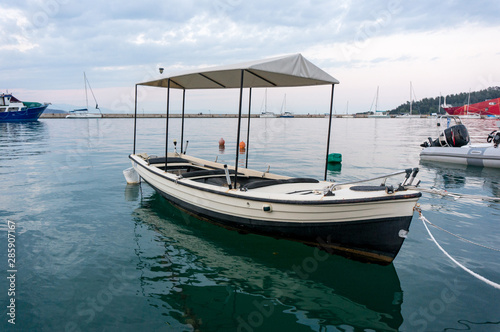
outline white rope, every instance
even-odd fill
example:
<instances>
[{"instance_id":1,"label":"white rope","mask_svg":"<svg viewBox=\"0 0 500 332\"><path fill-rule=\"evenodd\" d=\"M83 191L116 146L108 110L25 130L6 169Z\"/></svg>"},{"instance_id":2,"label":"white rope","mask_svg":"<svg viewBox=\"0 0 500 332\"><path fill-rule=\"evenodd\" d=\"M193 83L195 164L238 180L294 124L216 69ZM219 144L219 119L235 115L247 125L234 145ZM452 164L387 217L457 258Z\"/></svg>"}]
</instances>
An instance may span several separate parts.
<instances>
[{"instance_id":1,"label":"white rope","mask_svg":"<svg viewBox=\"0 0 500 332\"><path fill-rule=\"evenodd\" d=\"M463 198L479 200L494 202L500 202L500 197L492 197L476 195L462 194L456 193L452 193L445 190L431 189L423 188L412 186L408 188L410 189L428 193L435 194L443 196L448 196L454 198L454 199Z\"/></svg>"},{"instance_id":2,"label":"white rope","mask_svg":"<svg viewBox=\"0 0 500 332\"><path fill-rule=\"evenodd\" d=\"M491 250L500 252L500 249L495 248L483 245L464 238L460 236L442 228L434 224L424 217L422 216L428 224L449 234L460 239L465 242Z\"/></svg>"},{"instance_id":3,"label":"white rope","mask_svg":"<svg viewBox=\"0 0 500 332\"><path fill-rule=\"evenodd\" d=\"M500 284L494 282L474 272L461 264L457 261L442 248L435 239L428 228L426 224L427 219L424 217L419 209L416 210L420 213L420 217L419 217L422 221L425 227L431 238L435 243L440 250L451 260L462 269L476 278L482 281L495 288L500 290Z\"/></svg>"}]
</instances>

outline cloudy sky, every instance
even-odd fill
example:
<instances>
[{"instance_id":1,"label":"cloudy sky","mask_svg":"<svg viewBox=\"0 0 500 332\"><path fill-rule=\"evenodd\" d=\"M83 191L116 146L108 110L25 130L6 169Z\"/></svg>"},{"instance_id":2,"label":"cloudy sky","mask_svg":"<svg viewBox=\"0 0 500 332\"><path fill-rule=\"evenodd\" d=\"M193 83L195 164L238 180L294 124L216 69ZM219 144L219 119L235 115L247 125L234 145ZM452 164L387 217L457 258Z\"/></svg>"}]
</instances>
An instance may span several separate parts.
<instances>
[{"instance_id":1,"label":"cloudy sky","mask_svg":"<svg viewBox=\"0 0 500 332\"><path fill-rule=\"evenodd\" d=\"M0 0L0 92L10 91L23 100L51 102L55 105L85 105L83 75L85 71L101 107L123 112L133 112L133 84L160 77L158 67L164 67L167 74L194 68L235 63L287 54L300 53L341 82L335 91L335 111L344 114L349 103L349 113L362 112L370 109L379 85L379 110L391 109L410 99L410 80L417 99L481 89L500 84L500 0L455 1L451 0L433 1L280 0L270 1L216 0L180 1L160 0L124 1L28 0ZM322 113L328 111L329 90L320 88L313 92L268 89L268 107L278 112L286 93L288 109L300 113ZM202 102L203 93L193 93L187 107L192 111L235 112L234 93L230 90L227 95L217 95L208 102ZM139 106L146 112L161 111L164 104L164 95L149 91L144 93L148 100L159 99ZM264 90L254 92L255 113L260 111Z\"/></svg>"}]
</instances>

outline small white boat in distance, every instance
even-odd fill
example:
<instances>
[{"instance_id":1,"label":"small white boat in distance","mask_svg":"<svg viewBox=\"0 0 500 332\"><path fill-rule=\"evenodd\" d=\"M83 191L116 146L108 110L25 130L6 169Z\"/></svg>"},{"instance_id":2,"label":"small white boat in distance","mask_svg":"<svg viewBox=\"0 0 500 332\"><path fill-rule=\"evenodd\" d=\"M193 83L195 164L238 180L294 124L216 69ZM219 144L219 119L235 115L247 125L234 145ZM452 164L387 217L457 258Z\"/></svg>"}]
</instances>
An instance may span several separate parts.
<instances>
[{"instance_id":1,"label":"small white boat in distance","mask_svg":"<svg viewBox=\"0 0 500 332\"><path fill-rule=\"evenodd\" d=\"M104 116L100 113L89 113L88 109L76 109L72 111L69 112L71 113L67 115L66 118L75 118L79 119L90 118L101 118Z\"/></svg>"},{"instance_id":2,"label":"small white boat in distance","mask_svg":"<svg viewBox=\"0 0 500 332\"><path fill-rule=\"evenodd\" d=\"M87 78L85 72L84 73L85 94L86 98L86 108L76 109L72 111L70 111L70 114L66 116L66 118L75 119L101 118L103 117L103 116L98 106L97 99L96 101L95 95L94 95ZM93 97L96 104L96 109L100 112L98 113L90 113L88 109L88 100L87 85L88 85Z\"/></svg>"},{"instance_id":3,"label":"small white boat in distance","mask_svg":"<svg viewBox=\"0 0 500 332\"><path fill-rule=\"evenodd\" d=\"M466 165L483 167L500 168L500 149L498 146L500 142L500 130L493 130L486 139L487 143L479 144L470 144L469 134L467 128L463 125L458 117L449 118L455 120L455 125L447 128L442 131L437 139L433 140L429 137L427 141L420 145L424 148L420 154L421 160L428 161L450 163ZM497 122L497 126L500 126L500 122ZM438 127L440 127L440 122L438 122Z\"/></svg>"},{"instance_id":4,"label":"small white boat in distance","mask_svg":"<svg viewBox=\"0 0 500 332\"><path fill-rule=\"evenodd\" d=\"M263 112L260 114L260 118L275 118L277 117L275 113L271 112L267 111L269 112Z\"/></svg>"},{"instance_id":5,"label":"small white boat in distance","mask_svg":"<svg viewBox=\"0 0 500 332\"><path fill-rule=\"evenodd\" d=\"M376 186L364 185L359 182L341 184L326 180L328 161L334 86L340 82L298 54L288 56L186 72L152 81L136 84L136 97L138 86L146 86L183 89L240 88L239 110L236 137L236 147L240 141L243 90L258 88L331 85L329 127L326 147L324 180L280 175L241 167L237 148L234 166L206 160L187 155L183 149L184 121L181 122L180 154L174 139L174 152L168 152L168 119L166 127L165 155L159 157L136 152L137 100L135 111L133 152L129 157L135 170L141 178L175 206L199 218L242 233L252 233L301 242L331 253L338 253L354 259L373 262L385 265L391 263L399 251L407 234L414 213L413 209L421 194L411 186L419 169L409 169L378 177ZM405 174L405 178L395 186L386 184L386 178ZM167 92L167 120L169 112L169 92Z\"/></svg>"}]
</instances>

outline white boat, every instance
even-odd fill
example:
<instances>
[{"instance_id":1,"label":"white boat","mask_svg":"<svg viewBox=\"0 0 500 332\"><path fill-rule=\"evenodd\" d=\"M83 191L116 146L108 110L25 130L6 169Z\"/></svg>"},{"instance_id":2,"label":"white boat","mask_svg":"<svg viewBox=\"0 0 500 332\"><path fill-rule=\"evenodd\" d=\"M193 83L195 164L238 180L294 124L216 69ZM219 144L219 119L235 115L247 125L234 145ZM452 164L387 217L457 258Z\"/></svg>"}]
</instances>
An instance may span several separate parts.
<instances>
[{"instance_id":1,"label":"white boat","mask_svg":"<svg viewBox=\"0 0 500 332\"><path fill-rule=\"evenodd\" d=\"M265 91L264 103L263 108L264 106L264 109L259 116L261 118L275 118L278 116L273 112L271 112L267 110L267 88Z\"/></svg>"},{"instance_id":2,"label":"white boat","mask_svg":"<svg viewBox=\"0 0 500 332\"><path fill-rule=\"evenodd\" d=\"M294 118L294 114L286 110L286 95L285 93L284 98L282 104L280 116L278 117L283 118Z\"/></svg>"},{"instance_id":3,"label":"white boat","mask_svg":"<svg viewBox=\"0 0 500 332\"><path fill-rule=\"evenodd\" d=\"M84 118L102 118L103 116L98 106L98 105L97 101L86 76L85 71L84 74L85 93L86 99L86 108L76 109L69 112L71 113L65 117L73 119L75 118L79 119ZM90 113L88 107L88 100L87 85L88 85L93 97L96 104L95 108L100 112L98 113Z\"/></svg>"},{"instance_id":4,"label":"white boat","mask_svg":"<svg viewBox=\"0 0 500 332\"><path fill-rule=\"evenodd\" d=\"M378 104L379 88L377 85L377 90L375 100L375 112L372 112L370 106L370 113L372 113L368 115L368 118L389 118L389 116L386 111L381 111L377 110ZM372 105L373 107L373 103L372 101Z\"/></svg>"},{"instance_id":5,"label":"white boat","mask_svg":"<svg viewBox=\"0 0 500 332\"><path fill-rule=\"evenodd\" d=\"M454 125L443 130L437 139L428 138L428 141L420 145L424 148L420 154L421 160L428 161L450 163L475 166L484 167L500 168L500 149L498 146L500 142L500 131L495 130L490 133L486 139L487 143L479 144L470 144L470 140L467 128L463 125L458 117L448 117L448 119L454 119L455 123ZM496 125L500 127L500 122Z\"/></svg>"},{"instance_id":6,"label":"white boat","mask_svg":"<svg viewBox=\"0 0 500 332\"><path fill-rule=\"evenodd\" d=\"M297 178L239 167L239 152L236 147L235 167L190 156L183 149L184 128L181 124L181 144L179 153L174 139L174 152L168 152L168 120L166 126L165 158L136 152L137 102L135 112L133 153L129 156L133 167L140 177L175 206L197 217L239 232L253 233L302 242L331 253L339 253L355 259L387 265L396 257L408 232L415 204L421 195L418 191L409 189L419 169L409 169L375 178L384 180L375 186L362 185L358 182L341 184L327 181L327 162L330 138L334 85L340 82L301 56L300 54L187 72L135 85L140 86L167 87L167 120L169 115L170 89L240 88L240 97L236 146L240 140L242 112L242 98L244 89L276 87L331 85L330 117L326 151L324 180ZM407 176L397 187L387 186L385 178L403 174Z\"/></svg>"},{"instance_id":7,"label":"white boat","mask_svg":"<svg viewBox=\"0 0 500 332\"><path fill-rule=\"evenodd\" d=\"M407 114L401 114L395 117L410 118L420 118L421 116L417 114L418 115L413 114L413 111L412 106L415 93L412 85L412 83L410 80L410 94L409 109L409 113Z\"/></svg>"},{"instance_id":8,"label":"white boat","mask_svg":"<svg viewBox=\"0 0 500 332\"><path fill-rule=\"evenodd\" d=\"M267 111L269 112L263 112L260 114L260 118L275 118L277 117L275 113L271 112Z\"/></svg>"},{"instance_id":9,"label":"white boat","mask_svg":"<svg viewBox=\"0 0 500 332\"><path fill-rule=\"evenodd\" d=\"M74 110L69 112L71 113L67 115L66 118L75 118L79 119L92 118L102 118L103 116L102 114L96 113L89 113L87 109L82 109L80 110Z\"/></svg>"}]
</instances>

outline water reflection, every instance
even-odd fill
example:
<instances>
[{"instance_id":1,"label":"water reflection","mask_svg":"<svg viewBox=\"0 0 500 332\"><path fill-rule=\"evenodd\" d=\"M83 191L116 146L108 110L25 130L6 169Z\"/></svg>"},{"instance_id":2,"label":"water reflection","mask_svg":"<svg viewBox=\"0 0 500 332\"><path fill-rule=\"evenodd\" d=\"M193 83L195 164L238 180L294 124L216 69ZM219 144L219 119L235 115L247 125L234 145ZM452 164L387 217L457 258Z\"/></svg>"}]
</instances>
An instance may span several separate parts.
<instances>
[{"instance_id":1,"label":"water reflection","mask_svg":"<svg viewBox=\"0 0 500 332\"><path fill-rule=\"evenodd\" d=\"M48 129L46 124L42 122L36 121L37 122L15 123L0 123L0 160L9 160L18 159L27 156L34 155L38 155L46 152L46 147L45 143L48 138ZM25 148L27 144L31 145L29 149Z\"/></svg>"},{"instance_id":2,"label":"water reflection","mask_svg":"<svg viewBox=\"0 0 500 332\"><path fill-rule=\"evenodd\" d=\"M334 176L340 174L342 169L342 164L340 163L328 163L327 165L328 175Z\"/></svg>"},{"instance_id":3,"label":"water reflection","mask_svg":"<svg viewBox=\"0 0 500 332\"><path fill-rule=\"evenodd\" d=\"M436 188L450 190L464 188L469 183L479 184L493 196L500 197L500 169L464 165L443 163L426 161L420 161L420 165L422 166L422 170L429 171L434 179L432 184L428 183Z\"/></svg>"},{"instance_id":4,"label":"water reflection","mask_svg":"<svg viewBox=\"0 0 500 332\"><path fill-rule=\"evenodd\" d=\"M126 201L138 201L141 190L141 186L137 184L127 184L125 188L124 196Z\"/></svg>"},{"instance_id":5,"label":"water reflection","mask_svg":"<svg viewBox=\"0 0 500 332\"><path fill-rule=\"evenodd\" d=\"M322 252L299 243L254 235L242 235L194 218L178 210L156 193L141 202L141 206L134 211L136 227L146 226L159 234L157 241L164 249L161 255L154 256L145 248L151 244L142 241L142 236L137 235L137 253L140 262L138 268L142 271L141 284L142 291L147 297L160 300L172 325L189 324L196 329L221 331L226 330L250 331L257 328L265 330L319 330L336 326L351 326L356 329L397 330L403 321L401 314L402 294L399 278L392 264L385 267L356 262Z\"/></svg>"}]
</instances>

